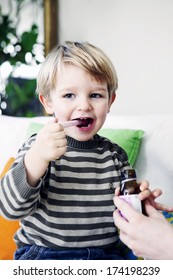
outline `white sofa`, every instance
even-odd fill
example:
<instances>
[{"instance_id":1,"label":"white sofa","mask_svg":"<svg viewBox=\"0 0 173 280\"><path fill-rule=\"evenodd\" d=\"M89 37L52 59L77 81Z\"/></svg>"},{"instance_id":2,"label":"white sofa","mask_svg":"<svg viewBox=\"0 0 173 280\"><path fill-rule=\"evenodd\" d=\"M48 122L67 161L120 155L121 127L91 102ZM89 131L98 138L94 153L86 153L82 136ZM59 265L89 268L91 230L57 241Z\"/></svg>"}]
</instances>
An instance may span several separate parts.
<instances>
[{"instance_id":1,"label":"white sofa","mask_svg":"<svg viewBox=\"0 0 173 280\"><path fill-rule=\"evenodd\" d=\"M172 149L173 141L173 115L160 115L138 116L118 116L109 114L104 125L105 128L125 129L139 129L144 130L145 134L144 134L139 154L135 166L137 173L139 179L147 179L150 183L151 189L158 187L162 188L163 194L159 199L159 201L173 207L173 147ZM1 115L0 118L0 127L1 131L0 142L0 172L4 165L9 158L16 156L18 149L25 139L28 126L32 122L46 123L50 117L22 118L5 116Z\"/></svg>"}]
</instances>

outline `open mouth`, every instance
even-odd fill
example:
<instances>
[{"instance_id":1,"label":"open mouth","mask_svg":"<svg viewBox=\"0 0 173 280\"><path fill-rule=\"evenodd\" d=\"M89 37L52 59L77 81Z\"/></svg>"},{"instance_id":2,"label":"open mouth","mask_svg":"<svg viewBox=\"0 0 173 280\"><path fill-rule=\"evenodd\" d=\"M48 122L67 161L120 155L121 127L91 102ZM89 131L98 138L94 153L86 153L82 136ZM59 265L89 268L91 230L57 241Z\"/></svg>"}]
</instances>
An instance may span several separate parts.
<instances>
[{"instance_id":1,"label":"open mouth","mask_svg":"<svg viewBox=\"0 0 173 280\"><path fill-rule=\"evenodd\" d=\"M82 127L88 127L93 124L93 120L94 121L92 118L76 118L78 119L74 119L79 121L79 124L77 126L81 128Z\"/></svg>"}]
</instances>

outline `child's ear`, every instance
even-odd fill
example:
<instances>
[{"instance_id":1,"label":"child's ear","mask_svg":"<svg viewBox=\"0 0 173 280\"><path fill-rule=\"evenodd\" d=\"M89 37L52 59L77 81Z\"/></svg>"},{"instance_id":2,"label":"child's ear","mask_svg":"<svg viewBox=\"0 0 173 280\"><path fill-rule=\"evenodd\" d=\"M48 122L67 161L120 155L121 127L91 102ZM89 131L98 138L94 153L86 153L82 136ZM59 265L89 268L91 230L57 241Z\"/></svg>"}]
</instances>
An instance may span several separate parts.
<instances>
[{"instance_id":1,"label":"child's ear","mask_svg":"<svg viewBox=\"0 0 173 280\"><path fill-rule=\"evenodd\" d=\"M39 99L41 103L45 109L45 112L46 110L47 114L51 114L51 116L54 112L52 105L52 100L50 98L46 98L42 95L40 93L39 98Z\"/></svg>"},{"instance_id":2,"label":"child's ear","mask_svg":"<svg viewBox=\"0 0 173 280\"><path fill-rule=\"evenodd\" d=\"M116 94L117 93L113 92L110 98L109 102L108 113L110 112L111 105L112 105L116 98Z\"/></svg>"}]
</instances>

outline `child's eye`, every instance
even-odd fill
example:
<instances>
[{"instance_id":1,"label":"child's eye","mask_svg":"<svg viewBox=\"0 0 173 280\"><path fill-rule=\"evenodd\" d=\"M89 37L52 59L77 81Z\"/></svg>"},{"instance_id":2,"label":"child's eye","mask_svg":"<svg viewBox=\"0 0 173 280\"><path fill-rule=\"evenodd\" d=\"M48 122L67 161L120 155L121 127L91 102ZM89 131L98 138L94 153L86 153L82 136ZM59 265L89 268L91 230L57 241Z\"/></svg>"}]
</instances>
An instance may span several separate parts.
<instances>
[{"instance_id":1,"label":"child's eye","mask_svg":"<svg viewBox=\"0 0 173 280\"><path fill-rule=\"evenodd\" d=\"M92 93L91 96L91 98L95 99L103 97L102 96L102 95L98 93Z\"/></svg>"},{"instance_id":2,"label":"child's eye","mask_svg":"<svg viewBox=\"0 0 173 280\"><path fill-rule=\"evenodd\" d=\"M72 93L68 93L64 95L64 99L65 98L69 99L74 98L74 94Z\"/></svg>"}]
</instances>

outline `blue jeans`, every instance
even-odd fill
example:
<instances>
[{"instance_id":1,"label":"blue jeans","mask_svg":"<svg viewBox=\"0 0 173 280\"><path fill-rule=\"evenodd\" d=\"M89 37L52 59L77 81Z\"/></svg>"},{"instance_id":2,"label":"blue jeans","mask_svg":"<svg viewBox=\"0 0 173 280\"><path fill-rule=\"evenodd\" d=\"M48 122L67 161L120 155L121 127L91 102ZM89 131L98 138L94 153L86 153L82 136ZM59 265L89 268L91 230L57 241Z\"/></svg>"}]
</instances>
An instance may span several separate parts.
<instances>
[{"instance_id":1,"label":"blue jeans","mask_svg":"<svg viewBox=\"0 0 173 280\"><path fill-rule=\"evenodd\" d=\"M122 260L124 259L117 248L113 249L88 248L77 249L57 250L49 248L39 246L35 245L27 245L25 246L20 248L15 252L14 259L17 260Z\"/></svg>"}]
</instances>

